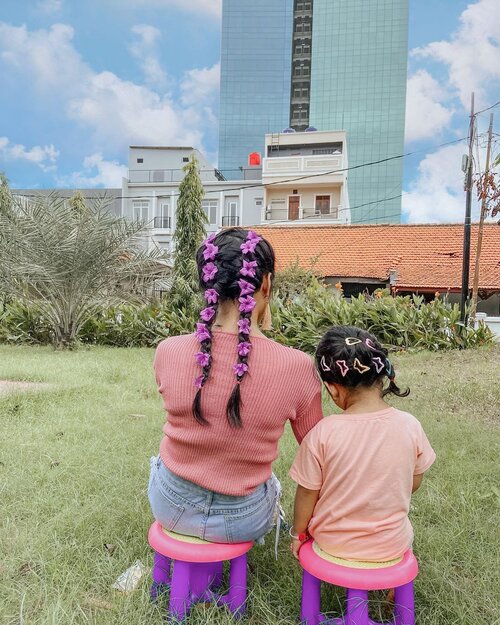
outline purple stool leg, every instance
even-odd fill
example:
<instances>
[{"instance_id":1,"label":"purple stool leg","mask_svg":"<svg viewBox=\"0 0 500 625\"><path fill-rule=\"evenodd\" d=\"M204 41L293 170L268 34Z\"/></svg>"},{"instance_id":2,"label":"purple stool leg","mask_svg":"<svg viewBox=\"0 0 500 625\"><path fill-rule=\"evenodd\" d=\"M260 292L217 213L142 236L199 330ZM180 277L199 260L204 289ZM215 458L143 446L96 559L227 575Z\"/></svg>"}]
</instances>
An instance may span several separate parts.
<instances>
[{"instance_id":1,"label":"purple stool leg","mask_svg":"<svg viewBox=\"0 0 500 625\"><path fill-rule=\"evenodd\" d=\"M228 595L223 602L229 607L234 616L238 617L243 615L246 611L247 589L247 556L246 553L230 561L229 590Z\"/></svg>"},{"instance_id":2,"label":"purple stool leg","mask_svg":"<svg viewBox=\"0 0 500 625\"><path fill-rule=\"evenodd\" d=\"M352 589L348 588L347 590L346 608L345 625L369 625L370 623L368 612L368 591Z\"/></svg>"},{"instance_id":3,"label":"purple stool leg","mask_svg":"<svg viewBox=\"0 0 500 625\"><path fill-rule=\"evenodd\" d=\"M218 589L222 586L223 580L223 562L217 562L212 564L212 573L213 577L210 585L214 589Z\"/></svg>"},{"instance_id":4,"label":"purple stool leg","mask_svg":"<svg viewBox=\"0 0 500 625\"><path fill-rule=\"evenodd\" d=\"M151 600L155 601L161 593L165 591L167 586L169 586L171 582L170 570L171 564L171 559L155 551L152 575L153 580L150 591Z\"/></svg>"},{"instance_id":5,"label":"purple stool leg","mask_svg":"<svg viewBox=\"0 0 500 625\"><path fill-rule=\"evenodd\" d=\"M301 606L301 615L300 613L301 622L305 625L319 625L323 619L321 612L321 580L320 580L303 569Z\"/></svg>"},{"instance_id":6,"label":"purple stool leg","mask_svg":"<svg viewBox=\"0 0 500 625\"><path fill-rule=\"evenodd\" d=\"M190 563L178 560L175 560L170 593L169 610L169 616L181 621L183 621L189 613L191 607L190 584L191 567Z\"/></svg>"},{"instance_id":7,"label":"purple stool leg","mask_svg":"<svg viewBox=\"0 0 500 625\"><path fill-rule=\"evenodd\" d=\"M414 625L415 621L414 602L414 591L413 582L410 582L402 586L395 588L395 606L394 610L395 620L395 625Z\"/></svg>"},{"instance_id":8,"label":"purple stool leg","mask_svg":"<svg viewBox=\"0 0 500 625\"><path fill-rule=\"evenodd\" d=\"M190 592L191 600L194 602L205 599L209 594L209 588L214 577L213 567L213 563L192 563L190 569Z\"/></svg>"}]
</instances>

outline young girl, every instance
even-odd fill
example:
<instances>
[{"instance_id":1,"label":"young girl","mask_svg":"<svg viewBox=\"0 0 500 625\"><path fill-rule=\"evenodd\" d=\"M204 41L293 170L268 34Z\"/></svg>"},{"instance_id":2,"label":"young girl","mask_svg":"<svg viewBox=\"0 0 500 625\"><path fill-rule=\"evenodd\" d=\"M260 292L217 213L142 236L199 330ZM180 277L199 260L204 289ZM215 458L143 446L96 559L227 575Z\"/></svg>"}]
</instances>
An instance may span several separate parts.
<instances>
[{"instance_id":1,"label":"young girl","mask_svg":"<svg viewBox=\"0 0 500 625\"><path fill-rule=\"evenodd\" d=\"M355 327L337 326L329 330L321 340L316 352L316 365L322 380L336 405L343 410L342 414L329 416L317 424L303 440L290 472L292 479L298 484L295 499L292 552L297 557L301 545L310 535L324 552L342 559L381 562L397 559L412 546L413 532L408 516L411 494L420 487L424 472L434 463L435 455L418 420L410 414L389 406L384 400L385 395L392 393L400 397L408 396L409 390L401 392L395 382L394 368L387 357L387 352L371 334ZM389 386L384 389L384 378L389 378Z\"/></svg>"}]
</instances>

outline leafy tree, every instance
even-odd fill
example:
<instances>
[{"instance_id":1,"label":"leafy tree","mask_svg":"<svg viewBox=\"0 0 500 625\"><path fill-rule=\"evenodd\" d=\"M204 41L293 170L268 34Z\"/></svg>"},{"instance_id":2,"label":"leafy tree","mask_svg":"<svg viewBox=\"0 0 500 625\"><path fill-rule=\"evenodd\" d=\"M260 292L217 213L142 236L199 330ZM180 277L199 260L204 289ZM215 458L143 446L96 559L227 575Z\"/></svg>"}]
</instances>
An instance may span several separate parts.
<instances>
[{"instance_id":1,"label":"leafy tree","mask_svg":"<svg viewBox=\"0 0 500 625\"><path fill-rule=\"evenodd\" d=\"M137 222L132 223L109 214L104 201L98 201L89 206L81 195L69 200L61 198L56 195L40 196L32 200L12 198L4 188L0 197L0 290L24 302L37 304L42 315L47 319L52 331L54 347L61 348L73 346L85 321L104 306L120 304L129 301L144 301L147 297L147 288L155 278L166 271L158 259L158 253L144 251L139 234L144 224Z\"/></svg>"},{"instance_id":2,"label":"leafy tree","mask_svg":"<svg viewBox=\"0 0 500 625\"><path fill-rule=\"evenodd\" d=\"M197 304L198 285L197 270L195 256L197 250L206 234L206 228L208 220L202 205L204 190L198 171L198 164L194 155L184 168L185 176L179 187L179 196L176 215L176 227L173 238L175 258L174 262L172 287L169 298L172 305L184 311L194 308Z\"/></svg>"}]
</instances>

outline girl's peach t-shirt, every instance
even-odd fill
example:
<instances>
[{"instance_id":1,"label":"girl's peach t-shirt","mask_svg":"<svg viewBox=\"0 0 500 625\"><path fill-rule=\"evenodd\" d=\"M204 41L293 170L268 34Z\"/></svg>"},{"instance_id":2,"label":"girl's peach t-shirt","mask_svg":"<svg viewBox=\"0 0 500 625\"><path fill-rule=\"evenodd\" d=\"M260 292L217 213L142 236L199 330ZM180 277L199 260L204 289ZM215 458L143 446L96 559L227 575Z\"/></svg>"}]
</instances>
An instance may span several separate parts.
<instances>
[{"instance_id":1,"label":"girl's peach t-shirt","mask_svg":"<svg viewBox=\"0 0 500 625\"><path fill-rule=\"evenodd\" d=\"M436 456L418 420L408 413L390 407L374 413L332 415L319 422L303 440L290 472L290 477L304 488L321 491L309 525L309 532L323 550L340 558L365 561L386 561L401 556L412 544L413 530L408 517L414 475L423 474L433 463Z\"/></svg>"}]
</instances>

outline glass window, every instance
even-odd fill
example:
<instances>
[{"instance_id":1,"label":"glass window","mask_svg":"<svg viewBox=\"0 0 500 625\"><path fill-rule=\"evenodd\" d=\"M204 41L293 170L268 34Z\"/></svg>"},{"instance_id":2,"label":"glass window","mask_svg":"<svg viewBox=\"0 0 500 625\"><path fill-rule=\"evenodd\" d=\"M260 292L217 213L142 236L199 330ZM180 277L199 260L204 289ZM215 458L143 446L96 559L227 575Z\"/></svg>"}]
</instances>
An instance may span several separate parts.
<instances>
[{"instance_id":1,"label":"glass window","mask_svg":"<svg viewBox=\"0 0 500 625\"><path fill-rule=\"evenodd\" d=\"M149 200L133 200L133 219L136 220L143 221L147 222L149 217Z\"/></svg>"},{"instance_id":2,"label":"glass window","mask_svg":"<svg viewBox=\"0 0 500 625\"><path fill-rule=\"evenodd\" d=\"M203 200L202 206L206 213L210 225L214 225L217 224L217 214L218 200Z\"/></svg>"},{"instance_id":3,"label":"glass window","mask_svg":"<svg viewBox=\"0 0 500 625\"><path fill-rule=\"evenodd\" d=\"M330 214L330 195L320 195L316 197L315 202L316 214Z\"/></svg>"}]
</instances>

